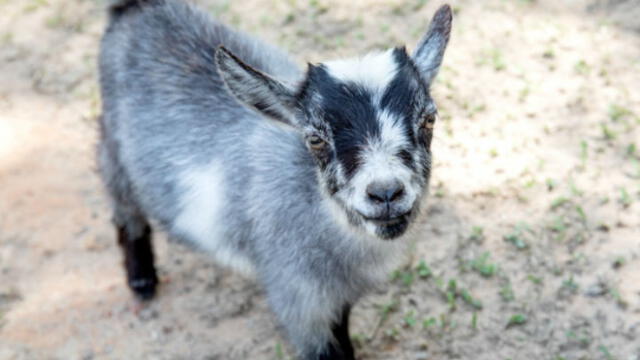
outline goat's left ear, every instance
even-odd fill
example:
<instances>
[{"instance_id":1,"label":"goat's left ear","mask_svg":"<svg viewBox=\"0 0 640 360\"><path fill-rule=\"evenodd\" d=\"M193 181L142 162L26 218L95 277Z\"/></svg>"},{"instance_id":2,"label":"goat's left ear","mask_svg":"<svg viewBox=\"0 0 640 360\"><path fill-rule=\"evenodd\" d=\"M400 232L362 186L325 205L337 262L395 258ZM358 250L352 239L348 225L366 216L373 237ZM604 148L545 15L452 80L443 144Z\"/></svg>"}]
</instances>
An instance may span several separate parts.
<instances>
[{"instance_id":1,"label":"goat's left ear","mask_svg":"<svg viewBox=\"0 0 640 360\"><path fill-rule=\"evenodd\" d=\"M291 125L295 125L294 107L295 101L294 91L279 81L257 70L245 63L221 45L217 50L215 56L218 69L220 75L230 91L239 101L267 116L274 119Z\"/></svg>"},{"instance_id":2,"label":"goat's left ear","mask_svg":"<svg viewBox=\"0 0 640 360\"><path fill-rule=\"evenodd\" d=\"M442 61L443 57L450 35L452 19L452 12L449 5L443 5L437 11L433 17L428 30L424 37L420 41L415 51L412 56L420 71L428 84L430 84L436 76Z\"/></svg>"}]
</instances>

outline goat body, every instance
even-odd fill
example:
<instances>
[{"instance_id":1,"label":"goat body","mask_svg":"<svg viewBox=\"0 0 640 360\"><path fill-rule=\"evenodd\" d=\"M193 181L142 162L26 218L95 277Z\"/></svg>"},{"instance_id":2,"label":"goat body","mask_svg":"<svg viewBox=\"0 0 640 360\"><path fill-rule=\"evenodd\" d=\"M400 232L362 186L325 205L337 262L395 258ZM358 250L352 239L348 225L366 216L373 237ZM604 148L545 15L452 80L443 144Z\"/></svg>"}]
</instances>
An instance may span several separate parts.
<instances>
[{"instance_id":1,"label":"goat body","mask_svg":"<svg viewBox=\"0 0 640 360\"><path fill-rule=\"evenodd\" d=\"M193 6L178 0L121 0L112 4L109 25L101 43L100 74L103 107L98 158L101 174L112 202L119 243L123 250L129 285L140 298L152 298L158 285L152 253L150 219L154 220L172 236L210 252L217 261L254 277L265 289L268 301L297 354L304 359L354 359L348 332L349 308L363 295L380 284L401 261L428 188L431 160L430 144L436 108L429 94L429 85L437 72L449 37L451 14L448 6L441 7L413 56L400 47L358 58L311 65L305 72L279 50L214 21Z\"/></svg>"}]
</instances>

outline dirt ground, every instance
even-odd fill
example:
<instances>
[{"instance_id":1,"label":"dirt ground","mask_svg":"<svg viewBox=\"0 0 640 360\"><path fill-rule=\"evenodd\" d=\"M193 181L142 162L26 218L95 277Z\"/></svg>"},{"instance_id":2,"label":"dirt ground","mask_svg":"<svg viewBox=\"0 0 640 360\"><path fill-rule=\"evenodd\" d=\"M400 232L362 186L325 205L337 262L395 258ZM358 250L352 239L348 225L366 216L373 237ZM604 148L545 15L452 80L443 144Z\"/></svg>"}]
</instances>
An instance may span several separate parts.
<instances>
[{"instance_id":1,"label":"dirt ground","mask_svg":"<svg viewBox=\"0 0 640 360\"><path fill-rule=\"evenodd\" d=\"M583 1L451 0L455 10L454 29L442 71L433 89L442 116L433 145L436 160L427 222L406 266L390 275L390 285L356 306L351 328L360 359L595 360L640 360L640 27L640 4L633 0ZM96 52L106 18L101 4L88 0L0 0L0 343L0 359L289 359L287 344L277 332L259 286L216 266L210 260L160 236L155 241L162 284L158 298L146 306L136 303L126 286L105 197L95 172L96 119L100 103L96 77ZM197 0L205 9L231 24L290 50L301 63L357 54L373 48L415 44L440 1L325 0L251 1Z\"/></svg>"}]
</instances>

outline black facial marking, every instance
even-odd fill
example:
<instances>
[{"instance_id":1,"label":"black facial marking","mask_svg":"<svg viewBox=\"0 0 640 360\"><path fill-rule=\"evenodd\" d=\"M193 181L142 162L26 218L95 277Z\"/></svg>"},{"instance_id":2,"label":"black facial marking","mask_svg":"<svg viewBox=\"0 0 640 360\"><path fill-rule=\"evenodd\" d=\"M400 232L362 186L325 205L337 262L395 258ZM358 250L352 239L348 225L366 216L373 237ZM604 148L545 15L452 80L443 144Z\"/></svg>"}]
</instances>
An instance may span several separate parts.
<instances>
[{"instance_id":1,"label":"black facial marking","mask_svg":"<svg viewBox=\"0 0 640 360\"><path fill-rule=\"evenodd\" d=\"M426 85L422 83L420 75L417 69L404 48L395 48L393 52L393 56L397 66L397 72L394 78L388 86L381 100L381 107L386 110L394 114L404 121L404 127L412 144L415 146L414 122L420 107L421 96L428 100L429 97Z\"/></svg>"},{"instance_id":2,"label":"black facial marking","mask_svg":"<svg viewBox=\"0 0 640 360\"><path fill-rule=\"evenodd\" d=\"M415 98L416 81L412 70L409 65L409 60L408 56L404 50L396 48L393 52L393 56L398 68L395 76L388 86L382 98L381 103L381 107L399 115L405 115L409 117L413 116L413 109Z\"/></svg>"},{"instance_id":3,"label":"black facial marking","mask_svg":"<svg viewBox=\"0 0 640 360\"><path fill-rule=\"evenodd\" d=\"M424 128L424 127L420 129L420 142L425 148L428 152L430 152L430 148L433 135L433 131L432 129Z\"/></svg>"},{"instance_id":4,"label":"black facial marking","mask_svg":"<svg viewBox=\"0 0 640 360\"><path fill-rule=\"evenodd\" d=\"M357 84L351 83L343 83L331 76L323 66L314 66L309 68L309 77L304 87L304 93L298 96L303 96L311 90L320 94L322 99L321 108L324 118L331 130L337 157L346 171L345 175L349 178L355 173L359 165L359 154L368 139L380 137L380 125L376 117L376 113L372 99L373 94L367 89Z\"/></svg>"},{"instance_id":5,"label":"black facial marking","mask_svg":"<svg viewBox=\"0 0 640 360\"><path fill-rule=\"evenodd\" d=\"M411 169L415 169L415 165L413 161L413 157L410 151L403 149L398 152L397 156L402 160L405 165Z\"/></svg>"}]
</instances>

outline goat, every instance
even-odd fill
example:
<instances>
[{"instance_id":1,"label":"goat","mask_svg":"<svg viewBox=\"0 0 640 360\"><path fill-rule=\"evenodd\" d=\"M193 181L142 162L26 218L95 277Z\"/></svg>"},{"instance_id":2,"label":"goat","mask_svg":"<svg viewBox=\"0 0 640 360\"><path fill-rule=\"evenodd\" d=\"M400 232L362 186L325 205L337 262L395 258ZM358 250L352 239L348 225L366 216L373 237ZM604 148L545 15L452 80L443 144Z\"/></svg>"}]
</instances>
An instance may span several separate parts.
<instances>
[{"instance_id":1,"label":"goat","mask_svg":"<svg viewBox=\"0 0 640 360\"><path fill-rule=\"evenodd\" d=\"M451 29L451 8L445 4L435 13L428 30L411 56L403 46L362 56L310 65L303 71L285 53L209 18L205 13L180 0L120 0L111 3L109 23L102 40L99 63L102 105L98 166L113 207L113 220L123 255L129 288L142 300L153 298L158 284L151 241L151 221L169 234L211 254L217 262L255 278L264 288L269 303L296 354L303 359L355 359L348 331L350 309L364 294L380 285L394 268L401 264L421 213L420 208L427 195L432 162L431 143L437 112L429 88L440 67Z\"/></svg>"}]
</instances>

